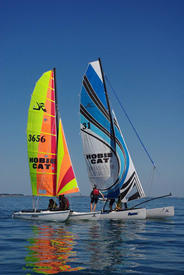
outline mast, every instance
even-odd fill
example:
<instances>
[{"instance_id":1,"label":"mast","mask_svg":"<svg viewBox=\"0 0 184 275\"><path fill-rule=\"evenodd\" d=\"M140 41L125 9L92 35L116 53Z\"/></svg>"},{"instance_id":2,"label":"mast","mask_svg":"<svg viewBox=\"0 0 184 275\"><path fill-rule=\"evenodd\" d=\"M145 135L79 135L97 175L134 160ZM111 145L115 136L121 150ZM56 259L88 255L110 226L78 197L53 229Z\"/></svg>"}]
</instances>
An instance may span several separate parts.
<instances>
[{"instance_id":1,"label":"mast","mask_svg":"<svg viewBox=\"0 0 184 275\"><path fill-rule=\"evenodd\" d=\"M114 146L115 151L116 149L116 143L115 139L116 140L114 128L112 116L111 111L109 100L107 90L105 81L104 74L102 67L101 60L99 57L98 59L100 66L102 74L102 78L104 86L105 93L108 109L109 110L110 122L112 131Z\"/></svg>"},{"instance_id":2,"label":"mast","mask_svg":"<svg viewBox=\"0 0 184 275\"><path fill-rule=\"evenodd\" d=\"M57 140L57 145L58 143L58 129L59 125L58 122L59 124L58 113L58 109L57 96L56 81L56 68L53 68L54 80L55 95L55 103L56 117L56 126Z\"/></svg>"},{"instance_id":3,"label":"mast","mask_svg":"<svg viewBox=\"0 0 184 275\"><path fill-rule=\"evenodd\" d=\"M59 125L58 110L57 96L56 81L56 68L53 68L54 80L55 97L55 107L56 123L56 157L57 159L58 147L58 143L59 129ZM56 175L56 180L53 187L55 195L56 195L57 181L57 177ZM56 164L56 168L57 170L57 165L59 164Z\"/></svg>"}]
</instances>

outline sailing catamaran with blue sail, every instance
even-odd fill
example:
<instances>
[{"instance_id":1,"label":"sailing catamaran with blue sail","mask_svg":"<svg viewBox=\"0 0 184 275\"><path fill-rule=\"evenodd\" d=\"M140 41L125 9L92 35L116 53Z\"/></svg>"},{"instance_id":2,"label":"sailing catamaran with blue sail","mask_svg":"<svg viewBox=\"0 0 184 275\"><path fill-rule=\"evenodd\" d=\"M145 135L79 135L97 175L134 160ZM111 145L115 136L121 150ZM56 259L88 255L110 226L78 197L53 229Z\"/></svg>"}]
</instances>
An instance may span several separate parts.
<instances>
[{"instance_id":1,"label":"sailing catamaran with blue sail","mask_svg":"<svg viewBox=\"0 0 184 275\"><path fill-rule=\"evenodd\" d=\"M43 74L37 82L32 95L28 113L27 132L27 146L29 167L33 199L34 204L32 210L24 210L14 213L13 217L18 218L35 220L64 221L68 218L70 210L62 211L58 209L54 211L37 209L35 202L36 198L45 196L48 197L56 197L60 195L78 192L79 190L74 172L67 145L61 120L59 116L57 105L56 82L56 77L55 68Z\"/></svg>"},{"instance_id":2,"label":"sailing catamaran with blue sail","mask_svg":"<svg viewBox=\"0 0 184 275\"><path fill-rule=\"evenodd\" d=\"M111 109L100 58L96 61L89 63L83 79L81 92L80 113L80 127L84 156L86 163L89 177L92 187L96 185L98 189L102 192L107 201L111 199L120 199L124 203L145 197L144 191L128 149L117 120L114 111ZM69 219L144 219L149 216L151 217L170 216L174 215L174 207L168 207L166 208L157 208L157 210L146 210L146 208L137 208L125 209L122 211L104 211L105 207L101 212L89 213L91 212L71 212Z\"/></svg>"}]
</instances>

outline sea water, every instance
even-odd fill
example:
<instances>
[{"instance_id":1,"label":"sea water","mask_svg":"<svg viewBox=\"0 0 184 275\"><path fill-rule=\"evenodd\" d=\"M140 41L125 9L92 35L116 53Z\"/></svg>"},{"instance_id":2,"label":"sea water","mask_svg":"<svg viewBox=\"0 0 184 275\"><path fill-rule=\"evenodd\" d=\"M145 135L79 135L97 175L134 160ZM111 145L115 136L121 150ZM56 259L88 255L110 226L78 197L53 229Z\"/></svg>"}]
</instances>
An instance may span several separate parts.
<instances>
[{"instance_id":1,"label":"sea water","mask_svg":"<svg viewBox=\"0 0 184 275\"><path fill-rule=\"evenodd\" d=\"M184 274L184 198L165 198L161 200L156 200L149 203L148 207L175 206L175 216L169 219L155 220L139 220L122 222L109 220L99 221L67 222L63 223L30 221L24 220L12 219L13 212L22 209L30 209L32 205L32 198L28 196L16 197L0 197L0 275L15 274L68 274L69 271L72 274ZM89 211L89 197L81 197L69 197L72 209L78 211ZM40 199L41 207L47 207L48 202L48 198ZM102 207L99 202L98 208Z\"/></svg>"}]
</instances>

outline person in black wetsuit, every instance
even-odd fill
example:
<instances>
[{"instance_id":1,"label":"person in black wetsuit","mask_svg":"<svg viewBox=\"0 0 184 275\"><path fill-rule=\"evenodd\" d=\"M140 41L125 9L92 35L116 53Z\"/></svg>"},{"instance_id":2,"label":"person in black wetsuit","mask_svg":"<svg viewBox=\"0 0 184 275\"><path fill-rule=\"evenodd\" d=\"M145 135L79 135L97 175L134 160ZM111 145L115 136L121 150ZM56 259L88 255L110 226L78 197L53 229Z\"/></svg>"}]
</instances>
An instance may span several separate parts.
<instances>
[{"instance_id":1,"label":"person in black wetsuit","mask_svg":"<svg viewBox=\"0 0 184 275\"><path fill-rule=\"evenodd\" d=\"M110 198L109 206L111 212L113 210L112 207L115 201L115 199L113 198L111 200Z\"/></svg>"}]
</instances>

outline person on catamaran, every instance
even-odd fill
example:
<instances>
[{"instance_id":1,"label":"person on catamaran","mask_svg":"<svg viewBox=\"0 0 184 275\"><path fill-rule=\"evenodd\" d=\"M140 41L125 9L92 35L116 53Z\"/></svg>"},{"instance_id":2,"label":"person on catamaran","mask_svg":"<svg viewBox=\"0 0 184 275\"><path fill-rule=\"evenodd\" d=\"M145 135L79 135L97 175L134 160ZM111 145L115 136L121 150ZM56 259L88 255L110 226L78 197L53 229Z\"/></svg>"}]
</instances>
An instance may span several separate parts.
<instances>
[{"instance_id":1,"label":"person on catamaran","mask_svg":"<svg viewBox=\"0 0 184 275\"><path fill-rule=\"evenodd\" d=\"M105 199L103 194L102 194L100 190L97 189L96 185L94 185L93 190L91 192L90 196L91 200L90 209L91 212L96 210L96 205L98 201L100 194L103 198L104 199ZM94 202L94 207L93 205Z\"/></svg>"},{"instance_id":2,"label":"person on catamaran","mask_svg":"<svg viewBox=\"0 0 184 275\"><path fill-rule=\"evenodd\" d=\"M117 202L115 210L117 211L121 211L122 209L122 203L120 197L119 197Z\"/></svg>"},{"instance_id":3,"label":"person on catamaran","mask_svg":"<svg viewBox=\"0 0 184 275\"><path fill-rule=\"evenodd\" d=\"M113 199L112 197L109 202L109 207L110 211L114 210L112 208L115 201L114 197Z\"/></svg>"},{"instance_id":4,"label":"person on catamaran","mask_svg":"<svg viewBox=\"0 0 184 275\"><path fill-rule=\"evenodd\" d=\"M59 210L69 210L69 201L64 195L64 194L60 195L59 196Z\"/></svg>"},{"instance_id":5,"label":"person on catamaran","mask_svg":"<svg viewBox=\"0 0 184 275\"><path fill-rule=\"evenodd\" d=\"M57 208L57 204L53 199L49 199L48 211L49 210L55 210Z\"/></svg>"},{"instance_id":6,"label":"person on catamaran","mask_svg":"<svg viewBox=\"0 0 184 275\"><path fill-rule=\"evenodd\" d=\"M125 209L129 209L128 208L127 202L124 202L124 205Z\"/></svg>"}]
</instances>

